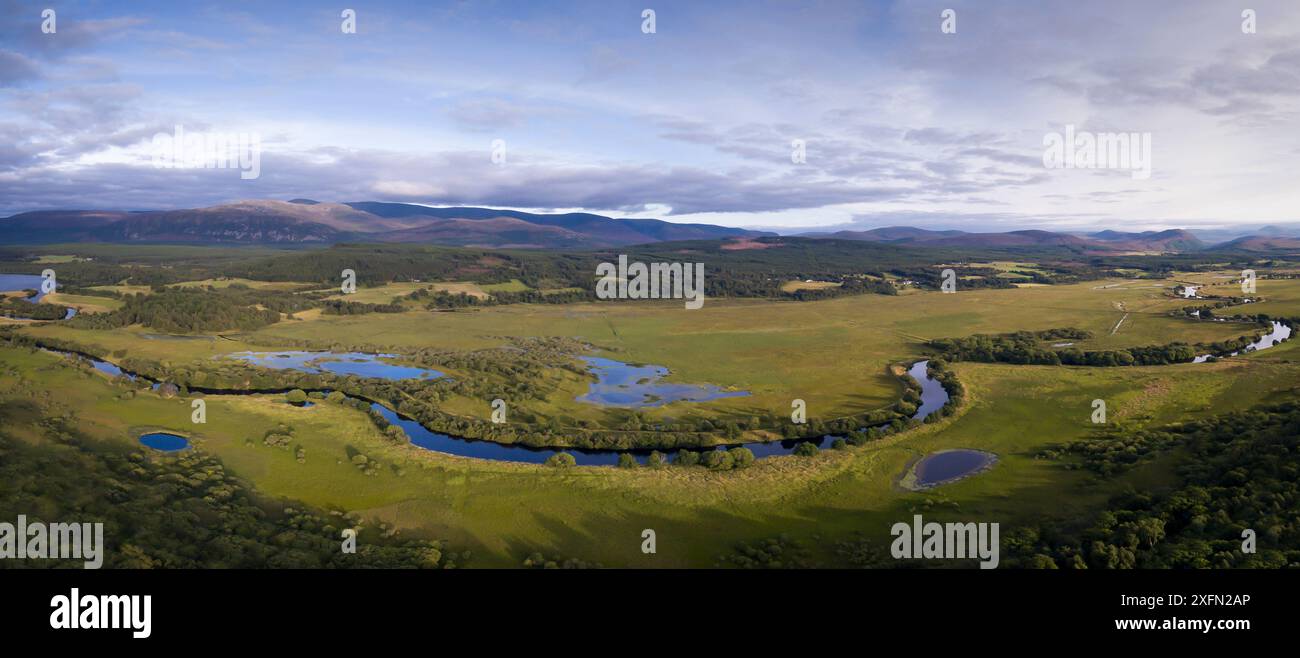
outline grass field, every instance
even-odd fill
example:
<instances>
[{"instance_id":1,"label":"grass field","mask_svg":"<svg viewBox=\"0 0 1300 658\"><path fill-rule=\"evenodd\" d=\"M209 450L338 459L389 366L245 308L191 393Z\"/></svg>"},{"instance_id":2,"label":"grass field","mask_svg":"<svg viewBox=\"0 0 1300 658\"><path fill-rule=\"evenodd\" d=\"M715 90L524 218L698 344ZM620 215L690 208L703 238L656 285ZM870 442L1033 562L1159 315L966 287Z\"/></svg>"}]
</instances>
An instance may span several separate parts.
<instances>
[{"instance_id":1,"label":"grass field","mask_svg":"<svg viewBox=\"0 0 1300 658\"><path fill-rule=\"evenodd\" d=\"M359 303L386 304L391 302L395 297L407 295L418 290L443 291L454 294L461 293L482 299L487 299L489 290L510 290L515 287L511 283L483 285L469 282L398 282L372 287L358 288L355 293L333 295L329 298ZM528 289L523 284L515 281L522 291Z\"/></svg>"},{"instance_id":2,"label":"grass field","mask_svg":"<svg viewBox=\"0 0 1300 658\"><path fill-rule=\"evenodd\" d=\"M263 290L291 290L304 288L310 284L298 282L270 282L239 278L224 278L222 279L209 279L178 283L174 286L183 288L200 287L226 288L232 285L241 285L249 288Z\"/></svg>"},{"instance_id":3,"label":"grass field","mask_svg":"<svg viewBox=\"0 0 1300 658\"><path fill-rule=\"evenodd\" d=\"M276 396L208 397L207 425L191 425L189 402L143 394L131 400L119 399L124 389L51 355L0 349L0 367L22 375L0 379L0 396L21 396L76 412L96 434L130 443L143 431L165 429L192 437L197 448L221 456L227 467L266 494L325 507L359 511L417 534L437 535L475 549L475 566L514 566L533 550L621 566L710 566L736 543L785 534L813 548L817 562L835 564L830 538L886 536L888 525L920 509L937 518L959 510L965 516L1014 526L1018 521L1083 513L1112 492L1090 484L1086 476L1033 456L1042 448L1095 433L1089 419L1092 399L1107 399L1114 422L1143 425L1249 406L1286 391L1293 395L1300 356L1291 344L1230 362L1151 368L1062 368L961 364L957 371L972 393L962 415L861 448L828 452L813 458L785 457L762 460L747 470L717 473L698 468L637 469L577 468L563 470L450 457L387 441L360 412L326 403L304 409L288 405ZM972 447L998 453L999 463L985 474L923 493L903 492L894 484L914 459L933 450ZM293 452L261 445L262 433L282 423L295 427L295 445L305 449L306 463L297 463ZM1160 464L1137 470L1118 484L1160 487L1168 470ZM384 464L377 475L365 475L348 461L357 451ZM659 553L650 557L639 552L641 530L657 530Z\"/></svg>"},{"instance_id":4,"label":"grass field","mask_svg":"<svg viewBox=\"0 0 1300 658\"><path fill-rule=\"evenodd\" d=\"M360 411L328 403L300 409L275 396L208 396L206 425L191 425L189 401L144 392L128 400L125 386L51 354L0 348L0 397L36 400L54 413L75 413L96 436L133 445L140 432L162 429L184 434L266 495L383 520L415 536L441 537L476 551L473 566L516 566L533 551L620 566L711 566L738 543L785 534L809 548L817 564L843 564L833 542L855 538L885 542L889 525L919 510L941 519L948 514L1014 525L1087 514L1123 485L1155 490L1169 483L1175 456L1139 468L1105 486L1036 455L1045 448L1098 435L1090 419L1093 399L1106 400L1111 424L1142 427L1202 417L1297 395L1300 389L1300 349L1292 341L1271 350L1214 363L1140 368L1070 368L962 363L954 366L969 395L959 415L855 449L761 460L748 469L718 473L702 468L555 468L452 457L389 440ZM563 336L585 339L616 359L669 366L672 380L749 389L753 397L665 406L650 416L670 417L691 409L726 415L758 410L788 413L791 398L805 398L812 416L854 412L889 404L899 395L898 382L886 374L888 364L919 358L926 338L1074 326L1094 332L1084 349L1217 340L1245 333L1244 324L1196 322L1165 315L1188 302L1168 296L1174 282L1119 279L1063 286L856 296L804 303L752 300L710 300L697 312L666 303L608 303L494 306L455 312L326 316L310 312L245 335L169 337L138 327L109 331L80 330L57 322L23 327L24 333L70 340L105 352L185 365L235 351L279 349L292 341L473 350L508 345L508 337ZM925 492L904 491L896 483L920 456L950 448L974 448L997 453L998 462L986 473ZM587 382L573 373L557 373L549 396L537 409L599 419L601 410L573 402ZM1260 311L1300 310L1300 281L1262 280ZM261 436L283 423L295 429L289 451L263 445ZM445 407L454 413L487 416L484 401L452 398ZM648 528L658 533L658 554L640 553L641 531ZM369 476L350 462L358 452L383 465ZM372 289L376 301L388 301L406 284Z\"/></svg>"},{"instance_id":5,"label":"grass field","mask_svg":"<svg viewBox=\"0 0 1300 658\"><path fill-rule=\"evenodd\" d=\"M516 305L453 313L392 315L377 323L371 316L325 317L312 322L276 324L247 338L267 345L286 338L348 343L362 336L379 345L479 349L503 345L502 336L567 336L585 339L625 361L663 365L673 370L669 381L708 383L752 391L754 397L717 401L716 406L733 410L787 408L791 399L800 398L831 416L888 404L897 396L897 383L884 372L887 364L923 355L921 342L931 338L1073 326L1094 332L1094 339L1078 343L1083 349L1103 349L1164 343L1176 338L1192 342L1219 340L1249 332L1243 325L1196 323L1164 315L1185 303L1162 295L1164 288L1139 287L1120 280L1117 287L1097 289L1096 283L1026 289L984 289L948 295L933 292L899 296L862 295L808 303L712 299L700 310L688 311L673 303L598 303L567 305ZM1128 313L1121 330L1112 335L1111 328Z\"/></svg>"},{"instance_id":6,"label":"grass field","mask_svg":"<svg viewBox=\"0 0 1300 658\"><path fill-rule=\"evenodd\" d=\"M1021 289L981 289L953 294L930 292L896 296L865 295L802 303L753 300L712 300L696 311L670 303L596 303L561 305L508 305L446 313L412 312L355 316L331 316L308 312L258 331L217 340L158 340L154 332L137 327L111 332L76 330L56 323L27 329L32 333L178 364L238 351L282 349L293 341L310 340L322 345L363 343L393 349L435 348L469 350L503 347L509 337L562 336L585 339L611 357L630 362L663 365L672 371L667 381L714 384L753 395L710 402L707 407L725 415L787 414L792 399L804 399L814 417L837 417L889 405L899 396L898 382L885 371L889 364L923 357L923 341L931 338L1069 327L1090 330L1095 338L1075 343L1081 349L1106 349L1165 343L1176 338L1190 342L1215 341L1247 333L1252 327L1228 323L1198 323L1165 315L1186 302L1164 295L1170 284L1119 280ZM538 412L560 411L576 418L601 419L603 410L573 402L586 384L575 379L563 381ZM348 300L385 302L403 290L429 284L392 284L381 288L361 289ZM697 403L680 403L646 411L649 418L668 418L700 408ZM476 399L452 401L456 413L484 416L491 410Z\"/></svg>"},{"instance_id":7,"label":"grass field","mask_svg":"<svg viewBox=\"0 0 1300 658\"><path fill-rule=\"evenodd\" d=\"M79 295L55 292L47 295L41 299L41 303L47 303L75 307L79 313L91 313L108 312L122 307L124 302L115 298L101 297L89 295Z\"/></svg>"},{"instance_id":8,"label":"grass field","mask_svg":"<svg viewBox=\"0 0 1300 658\"><path fill-rule=\"evenodd\" d=\"M840 282L806 280L792 280L784 283L780 288L783 292L796 292L800 290L817 290L840 287L844 284Z\"/></svg>"}]
</instances>

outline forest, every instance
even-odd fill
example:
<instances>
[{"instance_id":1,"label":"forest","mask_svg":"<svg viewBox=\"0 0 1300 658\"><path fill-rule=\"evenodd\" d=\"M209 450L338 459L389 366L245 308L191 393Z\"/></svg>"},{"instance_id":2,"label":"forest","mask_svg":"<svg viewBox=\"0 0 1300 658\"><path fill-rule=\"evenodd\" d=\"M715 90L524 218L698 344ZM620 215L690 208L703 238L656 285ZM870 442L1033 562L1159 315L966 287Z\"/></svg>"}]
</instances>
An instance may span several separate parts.
<instances>
[{"instance_id":1,"label":"forest","mask_svg":"<svg viewBox=\"0 0 1300 658\"><path fill-rule=\"evenodd\" d=\"M1054 524L1014 532L1003 540L1016 565L1043 568L1293 568L1300 566L1300 481L1300 404L1293 401L1169 426L1156 430L1114 430L1095 440L1076 441L1042 455L1089 470L1101 479L1110 479L1154 458L1176 450L1185 454L1176 470L1180 481L1172 490L1159 492L1131 489L1112 499L1107 509L1082 527ZM1254 552L1244 550L1248 530L1254 535Z\"/></svg>"},{"instance_id":2,"label":"forest","mask_svg":"<svg viewBox=\"0 0 1300 658\"><path fill-rule=\"evenodd\" d=\"M69 321L70 326L94 329L110 329L139 324L164 332L187 333L206 331L253 330L280 321L281 313L271 308L254 308L250 299L243 298L249 291L216 292L211 290L167 288L155 293L124 296L125 305L120 309L106 313L80 315ZM261 302L264 306L274 305L273 301L269 299Z\"/></svg>"},{"instance_id":3,"label":"forest","mask_svg":"<svg viewBox=\"0 0 1300 658\"><path fill-rule=\"evenodd\" d=\"M33 303L26 300L14 297L4 297L0 302L0 316L12 318L39 320L60 320L66 316L69 308L58 304L43 304Z\"/></svg>"},{"instance_id":4,"label":"forest","mask_svg":"<svg viewBox=\"0 0 1300 658\"><path fill-rule=\"evenodd\" d=\"M1113 275L1115 266L1159 273L1167 264L1162 260L1139 257L1085 258L1068 249L928 248L857 241L786 237L757 239L758 249L732 249L720 241L690 241L634 246L619 250L555 252L406 245L338 244L322 248L288 249L76 244L53 247L0 246L0 272L39 273L44 266L37 261L42 253L55 248L77 258L57 265L61 284L82 293L91 286L118 285L164 286L186 281L225 278L239 278L277 282L300 282L322 288L337 288L344 269L352 270L363 288L395 282L454 281L493 284L519 280L532 290L492 293L494 303L565 303L591 300L596 265L626 253L630 259L646 262L700 261L706 265L705 294L709 297L761 297L805 301L852 294L894 294L896 289L886 278L906 279L922 287L938 289L943 268L954 269L965 287L1009 287L1013 284L994 269L972 263L991 260L1036 258L1038 269L1019 273L1032 282L1050 284L1068 283ZM780 286L789 280L809 280L840 282L837 288L784 292ZM464 300L436 299L437 308L454 308Z\"/></svg>"}]
</instances>

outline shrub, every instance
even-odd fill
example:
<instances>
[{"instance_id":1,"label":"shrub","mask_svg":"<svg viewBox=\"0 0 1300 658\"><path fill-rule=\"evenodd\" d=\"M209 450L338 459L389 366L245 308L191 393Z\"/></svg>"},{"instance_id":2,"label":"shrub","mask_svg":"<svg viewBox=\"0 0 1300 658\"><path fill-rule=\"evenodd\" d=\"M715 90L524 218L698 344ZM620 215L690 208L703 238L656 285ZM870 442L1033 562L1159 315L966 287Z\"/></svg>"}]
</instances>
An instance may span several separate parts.
<instances>
[{"instance_id":1,"label":"shrub","mask_svg":"<svg viewBox=\"0 0 1300 658\"><path fill-rule=\"evenodd\" d=\"M704 465L712 470L730 470L734 465L734 458L728 451L722 450L713 450L704 453L702 461Z\"/></svg>"},{"instance_id":2,"label":"shrub","mask_svg":"<svg viewBox=\"0 0 1300 658\"><path fill-rule=\"evenodd\" d=\"M558 468L564 468L571 467L576 465L576 460L574 456L565 452L560 452L551 456L546 460L545 465Z\"/></svg>"},{"instance_id":3,"label":"shrub","mask_svg":"<svg viewBox=\"0 0 1300 658\"><path fill-rule=\"evenodd\" d=\"M628 453L620 453L618 460L618 467L623 468L636 468L637 463L632 455Z\"/></svg>"},{"instance_id":4,"label":"shrub","mask_svg":"<svg viewBox=\"0 0 1300 658\"><path fill-rule=\"evenodd\" d=\"M729 452L733 458L735 468L744 468L749 466L756 460L752 450L744 447L734 447Z\"/></svg>"},{"instance_id":5,"label":"shrub","mask_svg":"<svg viewBox=\"0 0 1300 658\"><path fill-rule=\"evenodd\" d=\"M803 442L796 446L793 452L794 455L804 457L811 457L819 454L819 450L817 446L810 442Z\"/></svg>"}]
</instances>

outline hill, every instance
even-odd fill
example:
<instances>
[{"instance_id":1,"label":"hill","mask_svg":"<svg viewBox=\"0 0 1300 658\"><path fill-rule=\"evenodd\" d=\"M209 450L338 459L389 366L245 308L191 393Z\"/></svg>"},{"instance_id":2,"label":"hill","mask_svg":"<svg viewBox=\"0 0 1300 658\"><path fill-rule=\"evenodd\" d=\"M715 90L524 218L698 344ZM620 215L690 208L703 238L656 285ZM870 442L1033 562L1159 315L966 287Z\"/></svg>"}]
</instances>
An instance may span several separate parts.
<instances>
[{"instance_id":1,"label":"hill","mask_svg":"<svg viewBox=\"0 0 1300 658\"><path fill-rule=\"evenodd\" d=\"M893 226L860 231L849 230L830 233L804 233L802 237L852 240L934 247L1029 248L1038 247L1066 247L1094 253L1137 252L1188 252L1203 249L1205 244L1189 232L1181 229L1130 233L1108 230L1083 236L1042 230L1024 230L976 233L957 230L931 230L906 226Z\"/></svg>"},{"instance_id":2,"label":"hill","mask_svg":"<svg viewBox=\"0 0 1300 658\"><path fill-rule=\"evenodd\" d=\"M0 221L0 234L7 243L92 242L223 243L246 244L328 244L351 241L419 243L504 248L550 248L583 249L606 248L663 241L760 237L770 233L702 224L679 224L653 219L617 219L589 213L544 214L476 207L437 208L412 204L373 202L331 203L296 198L291 201L249 200L203 208L137 212L82 210L25 212Z\"/></svg>"}]
</instances>

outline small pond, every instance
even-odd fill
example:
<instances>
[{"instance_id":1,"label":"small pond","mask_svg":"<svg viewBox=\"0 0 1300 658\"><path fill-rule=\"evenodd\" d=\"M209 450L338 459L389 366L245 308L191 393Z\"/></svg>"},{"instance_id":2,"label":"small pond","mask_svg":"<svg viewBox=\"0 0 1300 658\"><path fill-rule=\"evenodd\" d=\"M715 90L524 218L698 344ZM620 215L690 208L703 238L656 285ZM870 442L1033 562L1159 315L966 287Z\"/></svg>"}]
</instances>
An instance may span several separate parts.
<instances>
[{"instance_id":1,"label":"small pond","mask_svg":"<svg viewBox=\"0 0 1300 658\"><path fill-rule=\"evenodd\" d=\"M153 449L165 452L174 452L183 450L189 447L189 441L184 437L174 434L162 432L155 432L141 435L139 439L142 444Z\"/></svg>"},{"instance_id":2,"label":"small pond","mask_svg":"<svg viewBox=\"0 0 1300 658\"><path fill-rule=\"evenodd\" d=\"M990 467L997 459L996 455L984 451L965 449L954 449L931 453L920 460L913 468L914 480L912 489L926 489L956 481L983 471Z\"/></svg>"}]
</instances>

